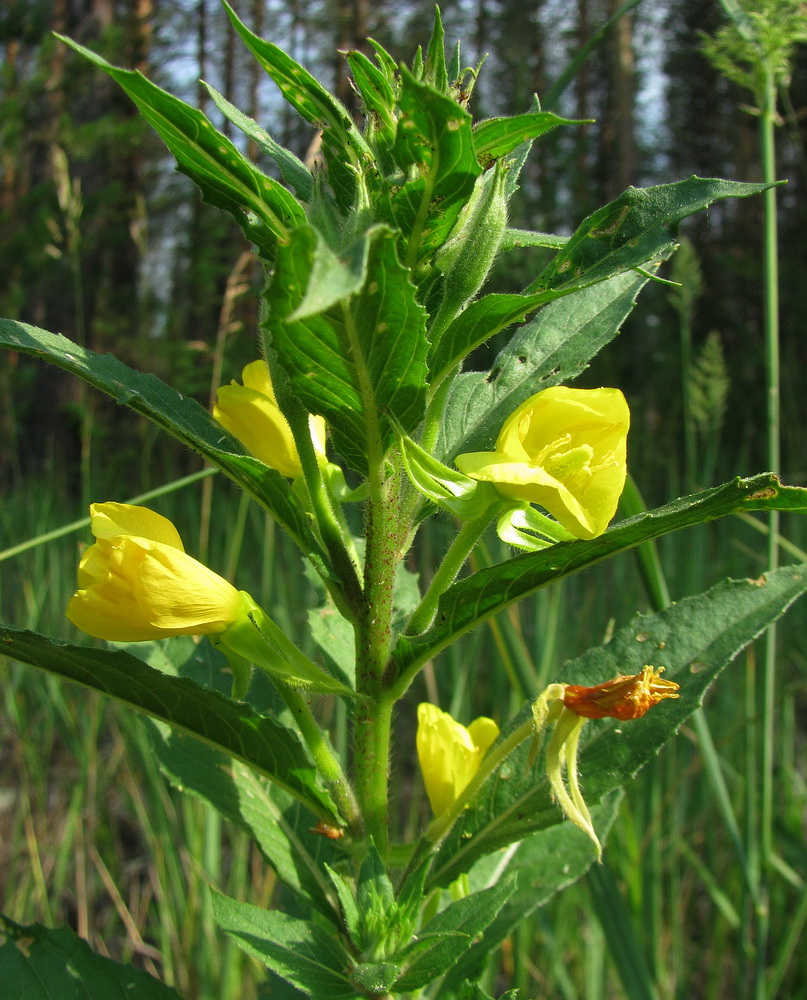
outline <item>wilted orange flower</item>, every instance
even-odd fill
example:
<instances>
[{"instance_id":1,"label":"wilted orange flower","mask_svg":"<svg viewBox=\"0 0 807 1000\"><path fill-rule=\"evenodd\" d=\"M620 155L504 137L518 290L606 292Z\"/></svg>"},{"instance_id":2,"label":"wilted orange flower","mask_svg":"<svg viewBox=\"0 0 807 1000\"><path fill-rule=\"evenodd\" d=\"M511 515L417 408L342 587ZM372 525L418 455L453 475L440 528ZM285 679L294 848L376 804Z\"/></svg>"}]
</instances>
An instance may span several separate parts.
<instances>
[{"instance_id":1,"label":"wilted orange flower","mask_svg":"<svg viewBox=\"0 0 807 1000\"><path fill-rule=\"evenodd\" d=\"M600 718L611 717L620 720L630 720L640 718L654 705L665 698L678 698L679 684L661 679L660 675L664 668L656 668L646 665L639 674L619 676L601 684L590 687L575 685L565 685L563 704L577 715L587 718Z\"/></svg>"}]
</instances>

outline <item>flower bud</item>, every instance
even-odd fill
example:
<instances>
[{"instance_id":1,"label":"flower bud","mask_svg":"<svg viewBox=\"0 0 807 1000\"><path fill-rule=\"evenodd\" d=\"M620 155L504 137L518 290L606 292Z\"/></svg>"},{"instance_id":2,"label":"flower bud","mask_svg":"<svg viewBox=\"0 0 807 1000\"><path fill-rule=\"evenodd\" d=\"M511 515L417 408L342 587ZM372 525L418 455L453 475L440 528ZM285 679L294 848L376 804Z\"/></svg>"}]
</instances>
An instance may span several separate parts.
<instances>
[{"instance_id":1,"label":"flower bud","mask_svg":"<svg viewBox=\"0 0 807 1000\"><path fill-rule=\"evenodd\" d=\"M243 385L234 382L217 390L217 401L213 409L214 418L240 441L251 454L286 477L295 478L303 473L299 456L289 424L278 406L267 365L262 359L247 365L242 372ZM322 417L310 416L309 424L315 449L318 455L325 456L326 425Z\"/></svg>"},{"instance_id":2,"label":"flower bud","mask_svg":"<svg viewBox=\"0 0 807 1000\"><path fill-rule=\"evenodd\" d=\"M434 344L451 322L480 290L494 261L507 226L507 198L505 192L506 168L500 162L493 170L479 178L464 218L460 218L457 232L446 242L437 263L445 275L442 301L430 333Z\"/></svg>"},{"instance_id":3,"label":"flower bud","mask_svg":"<svg viewBox=\"0 0 807 1000\"><path fill-rule=\"evenodd\" d=\"M430 703L421 703L418 707L418 727L416 741L418 757L428 798L435 816L441 816L450 808L475 775L487 751L500 734L495 721L485 717L478 718L467 728L458 723L449 715Z\"/></svg>"}]
</instances>

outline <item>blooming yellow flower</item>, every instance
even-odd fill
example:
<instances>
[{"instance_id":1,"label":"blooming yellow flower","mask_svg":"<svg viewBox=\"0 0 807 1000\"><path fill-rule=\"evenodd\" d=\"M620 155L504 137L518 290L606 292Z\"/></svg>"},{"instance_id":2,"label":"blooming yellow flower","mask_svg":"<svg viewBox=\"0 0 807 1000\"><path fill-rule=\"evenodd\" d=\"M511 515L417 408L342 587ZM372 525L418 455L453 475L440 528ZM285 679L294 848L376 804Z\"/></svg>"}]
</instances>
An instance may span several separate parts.
<instances>
[{"instance_id":1,"label":"blooming yellow flower","mask_svg":"<svg viewBox=\"0 0 807 1000\"><path fill-rule=\"evenodd\" d=\"M493 720L484 717L476 718L467 729L431 703L421 703L418 707L418 727L416 741L417 752L426 790L434 816L440 816L448 810L475 775L487 751L499 735L499 728Z\"/></svg>"},{"instance_id":2,"label":"blooming yellow flower","mask_svg":"<svg viewBox=\"0 0 807 1000\"><path fill-rule=\"evenodd\" d=\"M538 504L554 516L563 527L577 537L591 539L602 533L615 514L626 476L626 440L631 416L622 392L612 387L586 390L556 386L534 395L517 408L504 423L493 452L470 453L457 456L455 465L468 477L492 483L503 495L519 501Z\"/></svg>"},{"instance_id":3,"label":"blooming yellow flower","mask_svg":"<svg viewBox=\"0 0 807 1000\"><path fill-rule=\"evenodd\" d=\"M68 604L67 618L83 631L95 637L115 641L139 641L186 634L199 635L222 632L245 615L242 595L227 581L185 553L178 531L169 520L144 507L111 502L91 504L91 526L96 542L85 551L78 568L78 588Z\"/></svg>"},{"instance_id":4,"label":"blooming yellow flower","mask_svg":"<svg viewBox=\"0 0 807 1000\"><path fill-rule=\"evenodd\" d=\"M302 473L299 456L289 424L278 406L267 365L262 359L247 365L242 372L243 385L234 382L217 390L217 401L213 409L214 418L240 441L250 453L286 477L295 478ZM315 449L324 458L326 429L324 418L311 416L309 424Z\"/></svg>"}]
</instances>

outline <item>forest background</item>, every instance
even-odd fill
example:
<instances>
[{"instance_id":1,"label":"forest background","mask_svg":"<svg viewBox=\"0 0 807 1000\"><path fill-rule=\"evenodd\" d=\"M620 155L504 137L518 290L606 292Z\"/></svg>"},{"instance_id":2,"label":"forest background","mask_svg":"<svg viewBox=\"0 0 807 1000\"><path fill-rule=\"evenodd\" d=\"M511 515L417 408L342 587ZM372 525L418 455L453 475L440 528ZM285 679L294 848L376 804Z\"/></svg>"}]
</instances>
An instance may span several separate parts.
<instances>
[{"instance_id":1,"label":"forest background","mask_svg":"<svg viewBox=\"0 0 807 1000\"><path fill-rule=\"evenodd\" d=\"M259 271L235 226L201 200L121 90L51 36L61 32L199 106L237 143L198 80L204 78L303 159L311 153L312 133L286 106L242 48L216 0L7 0L0 16L0 314L48 329L158 375L205 404L255 356ZM196 949L212 932L201 887L224 839L233 870L240 864L269 900L273 888L245 845L201 810L168 794L153 771L144 734L114 708L10 664L3 671L0 801L0 899L14 920L71 923L98 948L148 967L192 996L245 997L245 960L219 942L215 956ZM441 5L447 40L461 39L466 66L489 54L470 107L475 118L527 111L536 92L545 110L594 123L555 131L537 144L525 168L510 225L568 235L587 214L625 190L699 175L753 181L761 178L758 127L747 92L726 80L700 52L700 32L715 33L725 19L718 0L646 0L615 21L572 78L562 74L619 6L616 0L471 0ZM621 920L650 996L738 996L754 956L744 914L750 904L742 871L754 854L747 763L753 756L753 652L709 702L718 760L731 793L738 830L720 812L693 732L638 781L603 868L590 882L541 911L501 960L506 983L570 998L606 996L618 976L609 929ZM631 405L630 468L649 508L678 495L766 467L761 198L726 200L685 223L683 248L661 274L683 286L649 285L617 344L595 359L579 386L619 385ZM11 547L82 517L90 500L129 498L200 470L197 457L55 368L5 352L0 361L0 608L2 620L75 638L63 615L82 533L12 555ZM793 485L807 481L804 452L807 339L804 263L807 259L807 47L800 47L777 133L780 254L782 341L782 477ZM544 675L647 605L631 555L524 605L519 618L479 636L479 653L491 660L491 691L500 668L518 678ZM429 35L434 5L340 0L241 0L232 6L252 29L283 47L358 112L338 49L365 48L368 34L403 60ZM289 557L223 483L202 492L185 490L165 497L162 508L186 536L238 573L293 631L297 610L276 567ZM770 900L783 948L793 931L792 908L805 898L804 810L805 648L798 610L781 635L778 828L784 877ZM739 521L674 538L660 548L673 599L725 577L764 571L766 542L755 528ZM763 957L787 997L807 996L805 961L784 963L781 952ZM498 291L522 290L545 251L536 248L522 274L505 257L494 278ZM159 824L201 831L173 856ZM490 713L479 692L460 692L471 714ZM796 519L786 525L790 546L804 546ZM481 369L502 345L493 341L478 356ZM415 772L402 757L402 777ZM659 839L648 855L645 836Z\"/></svg>"}]
</instances>

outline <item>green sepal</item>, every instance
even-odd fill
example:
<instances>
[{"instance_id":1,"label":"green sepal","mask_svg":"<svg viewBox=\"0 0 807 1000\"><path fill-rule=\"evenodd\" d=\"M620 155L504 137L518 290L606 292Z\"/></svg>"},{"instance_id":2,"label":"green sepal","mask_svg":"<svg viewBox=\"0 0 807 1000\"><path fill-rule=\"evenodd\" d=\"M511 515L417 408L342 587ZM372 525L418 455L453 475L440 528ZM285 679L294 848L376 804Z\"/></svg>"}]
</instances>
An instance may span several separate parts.
<instances>
[{"instance_id":1,"label":"green sepal","mask_svg":"<svg viewBox=\"0 0 807 1000\"><path fill-rule=\"evenodd\" d=\"M417 490L437 506L463 521L477 520L503 500L492 484L475 480L441 463L405 434L401 434L399 440L401 456L408 477Z\"/></svg>"},{"instance_id":2,"label":"green sepal","mask_svg":"<svg viewBox=\"0 0 807 1000\"><path fill-rule=\"evenodd\" d=\"M497 521L497 532L501 540L510 545L531 552L536 552L546 548L560 541L573 541L576 537L557 522L527 503L510 507L501 514Z\"/></svg>"},{"instance_id":3,"label":"green sepal","mask_svg":"<svg viewBox=\"0 0 807 1000\"><path fill-rule=\"evenodd\" d=\"M318 667L295 646L247 593L241 591L243 616L222 632L209 637L213 645L227 655L230 662L247 661L255 664L270 676L293 686L299 686L313 691L346 695L354 695L352 691ZM239 671L234 682L234 687L242 682L243 664L232 669Z\"/></svg>"},{"instance_id":4,"label":"green sepal","mask_svg":"<svg viewBox=\"0 0 807 1000\"><path fill-rule=\"evenodd\" d=\"M445 275L442 300L430 330L432 345L437 344L444 330L478 292L484 283L498 251L507 224L506 167L498 163L495 168L477 179L471 199L461 214L454 232L436 255L437 266Z\"/></svg>"}]
</instances>

